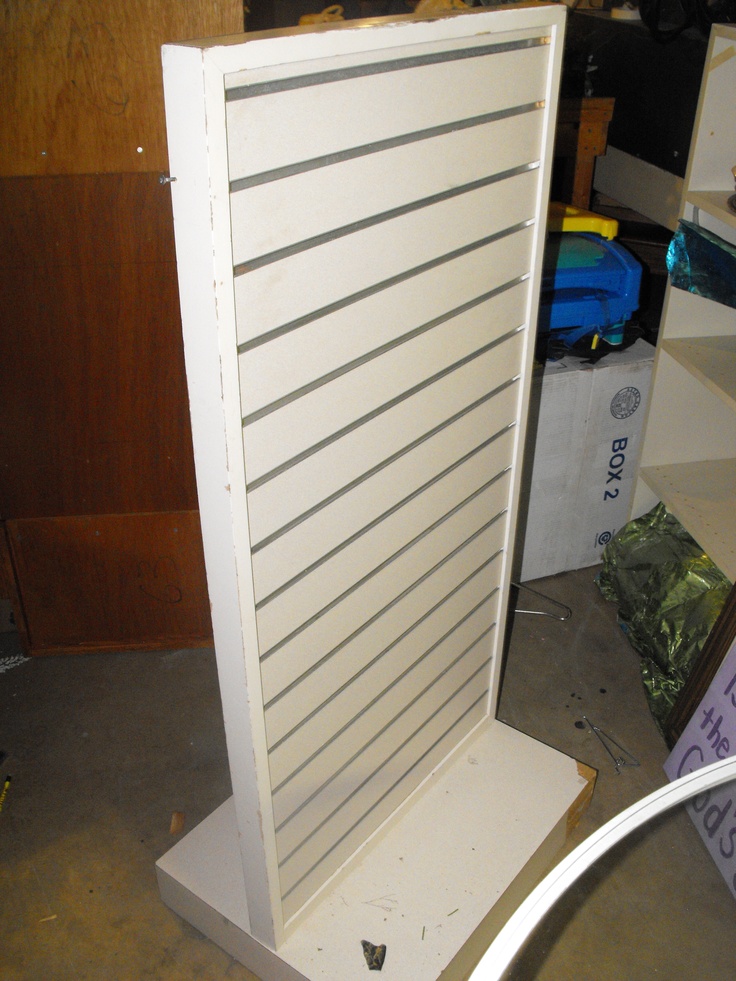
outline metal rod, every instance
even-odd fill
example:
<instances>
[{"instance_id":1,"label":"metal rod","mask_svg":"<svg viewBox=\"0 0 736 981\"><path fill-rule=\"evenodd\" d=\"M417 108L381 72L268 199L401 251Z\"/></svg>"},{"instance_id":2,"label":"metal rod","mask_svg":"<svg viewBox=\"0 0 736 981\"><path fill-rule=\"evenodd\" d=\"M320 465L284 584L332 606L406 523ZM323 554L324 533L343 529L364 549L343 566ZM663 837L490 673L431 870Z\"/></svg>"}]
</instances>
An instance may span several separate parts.
<instances>
[{"instance_id":1,"label":"metal rod","mask_svg":"<svg viewBox=\"0 0 736 981\"><path fill-rule=\"evenodd\" d=\"M588 725L593 733L601 743L606 751L613 761L618 774L622 766L632 766L636 767L640 766L639 761L611 736L595 725L583 714L583 719ZM612 751L609 744L613 745L624 755L620 756L616 756Z\"/></svg>"},{"instance_id":2,"label":"metal rod","mask_svg":"<svg viewBox=\"0 0 736 981\"><path fill-rule=\"evenodd\" d=\"M564 611L564 615L557 615L548 611L540 610L534 610L516 609L515 613L543 616L551 618L558 621L563 622L571 618L572 614L571 608L564 604L526 585L514 582L510 585L519 590L524 590L533 594L543 599L554 607Z\"/></svg>"}]
</instances>

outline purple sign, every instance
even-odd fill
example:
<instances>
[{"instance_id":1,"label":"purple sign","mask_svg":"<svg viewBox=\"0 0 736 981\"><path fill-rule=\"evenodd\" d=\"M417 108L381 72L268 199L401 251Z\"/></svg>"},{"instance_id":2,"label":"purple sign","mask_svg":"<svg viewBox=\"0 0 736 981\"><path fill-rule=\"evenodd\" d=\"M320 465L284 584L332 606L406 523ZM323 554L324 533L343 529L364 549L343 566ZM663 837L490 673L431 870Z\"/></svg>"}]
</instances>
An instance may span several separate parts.
<instances>
[{"instance_id":1,"label":"purple sign","mask_svg":"<svg viewBox=\"0 0 736 981\"><path fill-rule=\"evenodd\" d=\"M672 780L699 769L708 764L736 755L736 641L729 651L708 690L664 765L667 776ZM686 807L714 861L724 877L732 893L736 898L736 781L710 791L706 791L692 798Z\"/></svg>"}]
</instances>

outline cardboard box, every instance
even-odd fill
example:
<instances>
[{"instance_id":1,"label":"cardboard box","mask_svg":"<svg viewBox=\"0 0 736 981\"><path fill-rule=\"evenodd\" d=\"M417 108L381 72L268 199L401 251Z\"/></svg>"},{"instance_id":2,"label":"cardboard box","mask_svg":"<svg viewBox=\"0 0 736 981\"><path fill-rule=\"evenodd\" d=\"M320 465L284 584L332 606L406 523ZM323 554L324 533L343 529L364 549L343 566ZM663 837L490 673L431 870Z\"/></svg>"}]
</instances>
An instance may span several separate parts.
<instances>
[{"instance_id":1,"label":"cardboard box","mask_svg":"<svg viewBox=\"0 0 736 981\"><path fill-rule=\"evenodd\" d=\"M627 521L648 397L655 347L639 339L630 347L620 351L613 350L594 365L585 357L567 356L560 361L547 363L533 387L522 504L521 534L523 545L521 582L599 563L604 546Z\"/></svg>"}]
</instances>

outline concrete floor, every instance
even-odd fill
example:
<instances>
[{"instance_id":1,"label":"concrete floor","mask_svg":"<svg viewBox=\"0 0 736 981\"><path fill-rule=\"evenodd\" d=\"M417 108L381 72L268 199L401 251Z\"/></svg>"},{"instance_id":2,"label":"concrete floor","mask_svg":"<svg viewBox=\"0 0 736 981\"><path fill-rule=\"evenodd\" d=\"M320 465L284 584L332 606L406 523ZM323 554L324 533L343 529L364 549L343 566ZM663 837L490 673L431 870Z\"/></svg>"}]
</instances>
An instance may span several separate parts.
<instances>
[{"instance_id":1,"label":"concrete floor","mask_svg":"<svg viewBox=\"0 0 736 981\"><path fill-rule=\"evenodd\" d=\"M168 910L159 899L153 864L178 838L169 832L172 812L185 813L184 834L222 802L230 792L214 657L210 649L29 660L0 674L0 752L6 753L0 775L13 774L0 817L0 976L6 981L176 981L255 978L252 974ZM736 906L687 816L676 812L617 848L571 890L544 922L511 974L513 981L698 981L736 978ZM525 614L515 618L499 715L503 720L596 768L600 772L593 802L567 843L570 849L619 810L666 782L661 768L668 751L649 714L639 679L637 658L616 624L615 609L602 599L593 581L594 570L581 570L533 584L573 607L573 618L564 623ZM642 763L618 773L593 733L576 725L584 715L614 737ZM5 634L3 656L12 653L12 638Z\"/></svg>"}]
</instances>

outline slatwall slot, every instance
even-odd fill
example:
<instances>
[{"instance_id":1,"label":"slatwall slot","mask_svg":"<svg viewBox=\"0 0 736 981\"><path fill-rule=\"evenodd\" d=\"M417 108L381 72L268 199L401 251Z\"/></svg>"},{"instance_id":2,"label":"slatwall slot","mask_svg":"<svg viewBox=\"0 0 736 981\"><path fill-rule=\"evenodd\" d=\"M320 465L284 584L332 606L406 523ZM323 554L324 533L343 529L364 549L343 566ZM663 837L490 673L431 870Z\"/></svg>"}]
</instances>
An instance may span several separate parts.
<instances>
[{"instance_id":1,"label":"slatwall slot","mask_svg":"<svg viewBox=\"0 0 736 981\"><path fill-rule=\"evenodd\" d=\"M412 144L391 148L234 192L231 199L234 262L236 267L271 260L288 249L302 250L326 234L343 237L360 225L384 223L398 209L414 209L435 198L463 194L466 187L539 159L540 135L538 103L512 107L484 124L445 133L422 143L422 166L417 168L417 147ZM315 200L330 200L329 226L325 226L325 215L313 206ZM495 145L492 175L488 169L488 145Z\"/></svg>"},{"instance_id":2,"label":"slatwall slot","mask_svg":"<svg viewBox=\"0 0 736 981\"><path fill-rule=\"evenodd\" d=\"M520 322L524 317L526 290L515 289L514 284L527 275L532 233L530 228L516 233L514 246L510 248L506 237L466 253L438 267L434 267L286 333L270 339L268 343L241 350L242 412L246 418L272 410L273 406L358 365L361 360L379 356L392 345L403 343L474 306L492 299L494 293L510 293L503 302L510 305L487 325L487 341L505 333L510 322ZM396 310L402 310L402 320L397 323Z\"/></svg>"},{"instance_id":3,"label":"slatwall slot","mask_svg":"<svg viewBox=\"0 0 736 981\"><path fill-rule=\"evenodd\" d=\"M253 545L254 566L261 564L260 553L267 549L276 568L282 563L290 564L293 560L287 552L281 556L284 549L283 539L287 538L302 552L310 547L308 542L318 535L324 552L324 545L335 537L334 523L344 520L340 517L349 509L365 507L365 512L368 517L391 505L384 492L388 489L395 499L394 490L388 485L406 469L420 466L427 453L427 444L438 446L437 439L447 430L462 431L469 415L480 419L493 401L501 420L506 418L507 409L513 406L509 421L515 418L513 411L518 405L518 375L503 381L495 388L487 391L386 457L381 458L373 465L343 486L332 491ZM386 472L394 475L387 481ZM310 563L306 560L301 567L305 567Z\"/></svg>"},{"instance_id":4,"label":"slatwall slot","mask_svg":"<svg viewBox=\"0 0 736 981\"><path fill-rule=\"evenodd\" d=\"M398 610L389 631L372 625L362 632L358 642L366 652L361 665L351 665L347 657L340 657L334 666L339 675L331 679L325 691L317 679L312 710L306 713L300 708L294 719L283 714L280 738L274 741L268 753L274 791L280 798L279 823L293 808L288 802L300 799L301 771L315 760L323 775L332 772L327 757L319 758L373 703L389 687L450 632L457 629L482 606L489 604L489 609L496 609L501 552L481 557L476 566L455 581L445 594L437 596L439 589L420 586L405 610ZM492 539L493 532L482 535L486 543ZM386 632L394 634L388 643L384 643ZM356 744L351 738L347 749L352 750ZM350 754L342 750L343 758Z\"/></svg>"},{"instance_id":5,"label":"slatwall slot","mask_svg":"<svg viewBox=\"0 0 736 981\"><path fill-rule=\"evenodd\" d=\"M401 210L415 210L436 199L460 195L479 182L493 181L500 175L540 159L540 135L537 102L503 111L509 114L474 128L445 133L422 144L422 167L417 169L417 148L412 145L389 149L232 193L231 202L233 233L233 255L236 269L273 261L288 250L302 251L326 235L342 238L363 226L385 222ZM325 216L313 208L313 201L330 199L329 226L325 225ZM497 145L491 173L488 169L488 145Z\"/></svg>"},{"instance_id":6,"label":"slatwall slot","mask_svg":"<svg viewBox=\"0 0 736 981\"><path fill-rule=\"evenodd\" d=\"M368 420L373 413L381 413L421 388L462 367L465 362L492 352L495 359L504 363L507 379L515 374L519 364L511 360L513 347L504 343L524 324L509 318L524 311L515 311L511 306L519 297L503 294L467 311L434 329L388 351L380 358L372 359L349 372L244 427L244 446L257 474L267 474L330 440L336 434ZM508 332L497 339L487 340L489 318L502 317Z\"/></svg>"},{"instance_id":7,"label":"slatwall slot","mask_svg":"<svg viewBox=\"0 0 736 981\"><path fill-rule=\"evenodd\" d=\"M489 482L487 478L478 489L472 485L466 489L451 481L440 481L427 491L349 547L342 550L312 574L301 579L258 611L259 632L265 641L274 640L269 650L278 653L280 643L286 643L313 622L333 613L344 601L352 608L354 592L358 603L365 603L365 595L372 591L371 580L375 577L384 580L392 577L391 563L414 551L401 565L410 573L416 572L422 551L420 543L428 528L435 528L449 521L454 512L468 501L471 507L475 495ZM474 478L484 462L480 454L467 468L469 474ZM485 457L495 463L490 451ZM488 471L481 471L482 476L487 476ZM416 560L406 568L411 558Z\"/></svg>"},{"instance_id":8,"label":"slatwall slot","mask_svg":"<svg viewBox=\"0 0 736 981\"><path fill-rule=\"evenodd\" d=\"M434 459L430 453L424 461L406 461L408 483L401 482L400 468L393 466L384 476L382 491L385 497L370 500L363 512L351 511L349 495L342 513L348 534L342 535L336 519L331 547L319 536L319 527L311 537L308 523L296 533L258 555L259 563L254 567L257 597L268 586L274 587L257 604L263 636L282 636L310 618L316 610L324 607L353 584L364 578L477 491L511 464L511 418L494 433L481 439L471 428L472 419L464 419L466 432L452 427L443 441L436 446ZM293 536L296 549L302 541L310 551L292 553L288 542ZM278 634L272 634L268 626L269 619L279 623ZM426 464L423 470L411 471L411 462ZM334 507L321 516L327 524ZM454 434L458 443L450 442ZM276 564L280 557L284 564Z\"/></svg>"},{"instance_id":9,"label":"slatwall slot","mask_svg":"<svg viewBox=\"0 0 736 981\"><path fill-rule=\"evenodd\" d=\"M496 520L480 532L469 537L465 545L442 559L432 576L409 583L404 596L368 621L358 625L355 630L312 666L297 676L293 685L283 689L283 695L274 699L266 711L274 785L278 786L292 775L320 746L311 740L319 739L319 732L325 740L339 730L339 724L332 724L329 704L346 686L350 685L412 633L427 616L437 636L442 635L450 614L446 603L451 600L457 590L480 579L484 585L483 595L489 594L498 586L504 525L503 520ZM365 694L354 690L357 699L355 712L363 706Z\"/></svg>"},{"instance_id":10,"label":"slatwall slot","mask_svg":"<svg viewBox=\"0 0 736 981\"><path fill-rule=\"evenodd\" d=\"M287 916L294 914L322 881L354 852L370 832L389 816L406 796L420 784L426 772L441 762L447 754L485 716L488 688L478 686L479 679L487 679L488 663L481 665L477 675L469 679L463 687L449 695L447 704L435 715L428 719L400 748L390 760L366 774L365 782L361 790L336 812L333 819L318 830L302 850L280 869L284 909Z\"/></svg>"},{"instance_id":11,"label":"slatwall slot","mask_svg":"<svg viewBox=\"0 0 736 981\"><path fill-rule=\"evenodd\" d=\"M497 54L503 51L525 50L530 44L551 43L548 30L537 27L508 28L497 32L490 39L480 32L473 37L465 36L460 46L454 38L436 39L426 43L414 39L410 45L392 45L390 51L380 46L362 45L359 54L342 52L336 45L330 45L325 60L322 53L314 52L311 58L284 62L279 59L254 59L240 70L228 71L223 78L226 103L239 101L272 90L284 91L296 88L318 87L338 78L363 77L405 69L408 65L406 59L419 57L425 63L444 64L448 59L453 61L463 56L462 49L467 47L467 57L474 58L488 54L488 48L491 43Z\"/></svg>"},{"instance_id":12,"label":"slatwall slot","mask_svg":"<svg viewBox=\"0 0 736 981\"><path fill-rule=\"evenodd\" d=\"M439 72L432 64L417 63L402 70L345 78L333 73L324 85L284 89L277 85L259 89L254 84L246 89L250 97L237 100L237 91L228 92L227 117L231 180L235 181L289 166L298 161L318 160L354 147L361 147L516 105L530 103L544 98L547 72L547 47L532 39L531 47L497 52L495 43L487 55L446 61ZM290 122L274 139L273 116Z\"/></svg>"},{"instance_id":13,"label":"slatwall slot","mask_svg":"<svg viewBox=\"0 0 736 981\"><path fill-rule=\"evenodd\" d=\"M537 170L533 168L461 195L400 216L378 226L369 227L346 237L327 241L308 250L237 275L235 281L235 297L239 336L244 339L290 329L312 318L353 302L365 293L381 288L402 275L407 275L429 263L442 264L459 250L469 249L533 220ZM386 247L387 236L392 248Z\"/></svg>"},{"instance_id":14,"label":"slatwall slot","mask_svg":"<svg viewBox=\"0 0 736 981\"><path fill-rule=\"evenodd\" d=\"M422 598L421 613L384 647L379 646L369 630L363 649L369 652L360 666L351 664L348 659L341 659L336 668L345 681L317 694L312 711L282 727L282 734L269 751L269 762L275 794L279 795L278 824L307 794L301 792L304 785L303 770L315 762L322 777L312 783L312 789L339 766L333 759L347 758L348 754L332 744L341 741L343 733L349 730L377 700L382 700L404 673L409 671L450 634L464 627L466 621L486 616L495 617L498 599L498 572L501 556L487 557L463 579L456 582L448 594L431 603L426 596ZM358 737L352 735L348 738L352 747ZM328 750L336 756L321 756ZM329 705L329 721L324 711Z\"/></svg>"},{"instance_id":15,"label":"slatwall slot","mask_svg":"<svg viewBox=\"0 0 736 981\"><path fill-rule=\"evenodd\" d=\"M320 443L338 430L353 424L464 361L495 349L497 359L503 359L508 349L500 340L487 340L489 318L504 317L510 298L502 294L397 347L291 402L265 417L245 426L245 449L257 472L267 472ZM508 320L508 335L523 325L523 321ZM518 365L507 362L508 377L512 377Z\"/></svg>"},{"instance_id":16,"label":"slatwall slot","mask_svg":"<svg viewBox=\"0 0 736 981\"><path fill-rule=\"evenodd\" d=\"M299 776L302 767L314 760L319 779L314 786L318 786L332 775L330 755L322 755L333 739L341 740L345 727L360 716L375 695L408 665L419 659L479 605L490 599L495 610L502 555L498 550L480 555L481 545L497 544L503 524L498 525L489 529L468 545L461 559L453 559L431 582L421 583L378 621L370 623L303 680L308 706L301 705L291 691L271 711L274 734L282 733L269 752L273 786L282 789ZM358 744L355 730L347 729L345 749L353 752ZM367 675L377 681L372 688L366 688L362 681ZM470 569L463 566L463 558L474 562ZM451 573L458 578L449 582ZM287 712L290 702L293 712Z\"/></svg>"},{"instance_id":17,"label":"slatwall slot","mask_svg":"<svg viewBox=\"0 0 736 981\"><path fill-rule=\"evenodd\" d=\"M449 478L441 480L349 547L341 551L312 574L302 578L257 610L258 629L263 647L263 660L270 660L285 648L289 648L302 632L332 638L343 616L341 608L352 611L355 606L371 610L368 596L377 595L400 575L420 574L427 537L442 537L448 524L452 528L457 513L472 508L480 489L473 486L466 488ZM508 465L508 447L511 443L511 434L507 434L506 441L498 440L483 455L493 468L485 472L484 486ZM484 461L479 457L464 466L472 480ZM283 653L276 661L284 661Z\"/></svg>"},{"instance_id":18,"label":"slatwall slot","mask_svg":"<svg viewBox=\"0 0 736 981\"><path fill-rule=\"evenodd\" d=\"M472 677L477 684L477 692L485 691L488 676L479 677L479 669L490 664L488 627L462 647L454 636L436 650L436 663L424 663L426 674L415 679L418 684L409 688L404 706L397 704L394 715L372 731L348 761L321 784L317 784L317 792L277 828L277 845L282 868L289 868L295 854L307 845L311 846L315 828L320 830L336 817L337 812L362 790L366 777L380 765L389 761L408 732L413 733L442 709L449 693L455 692Z\"/></svg>"},{"instance_id":19,"label":"slatwall slot","mask_svg":"<svg viewBox=\"0 0 736 981\"><path fill-rule=\"evenodd\" d=\"M521 341L519 334L514 334L503 344L493 347L484 354L483 361L493 360L494 373L499 380L496 389L500 389L496 395L486 401L475 400L481 403L470 413L476 420L483 419L489 419L488 410L497 410L502 413L498 426L504 426L515 418L515 407L507 391L509 384L515 376L515 372L518 367L517 356ZM428 431L434 434L431 439L432 447L431 452L437 452L437 447L443 445L446 440L456 440L458 432L464 432L474 421L466 419L464 414L460 416L442 428L434 427ZM400 455L389 469L393 472L394 476L376 473L376 479L397 481L407 465L416 467L416 463L405 461ZM368 377L364 384L374 382L375 387L379 389L378 396L384 398L383 405L390 403L398 397L391 389L388 393L388 399L381 390L383 379L379 371L378 374ZM256 566L263 569L263 561L261 553L265 551L269 555L274 555L278 552L270 546L276 531L264 548L258 541L254 546ZM269 582L259 581L257 587L259 600L265 594L271 592L275 585ZM411 454L414 461L427 452L428 448L420 443ZM407 375L410 367L421 368L421 363L419 359L414 364L410 359L400 362L407 366ZM341 422L338 402L332 417L332 425ZM406 380L397 375L400 382L398 398L403 397L403 386ZM439 337L435 346L435 351L443 351L443 338ZM273 438L277 438L280 428L272 425L271 430ZM439 457L433 472L437 473L442 467ZM324 421L325 429L330 424L329 414ZM429 386L429 396L433 396L433 386ZM305 413L309 411L310 406L306 405L302 408ZM322 516L322 520L332 520L326 516ZM488 393L494 392L494 388L488 388ZM360 383L356 382L356 388L361 389ZM382 363L378 363L375 367L380 368ZM246 439L246 449L250 446ZM427 476L431 476L431 472L427 471ZM379 486L374 480L373 486ZM379 463L386 458L379 458ZM348 488L348 493L355 488ZM417 471L416 478L421 477ZM483 431L489 433L490 428ZM385 423L390 424L389 418ZM453 416L447 418L452 421ZM494 403L490 406L487 402ZM453 415L458 417L458 412ZM340 506L345 507L343 502ZM459 452L457 456L463 455ZM390 417L390 412L386 414Z\"/></svg>"},{"instance_id":20,"label":"slatwall slot","mask_svg":"<svg viewBox=\"0 0 736 981\"><path fill-rule=\"evenodd\" d=\"M277 826L277 845L282 866L288 866L292 855L307 843L315 828L319 828L362 787L367 774L379 763L389 760L407 732L413 732L442 708L448 694L455 691L471 677L477 679L478 669L490 664L489 633L493 625L489 624L461 645L459 636L453 636L440 645L419 664L411 684L397 686L403 694L403 702L398 697L392 707L386 706L388 718L375 720L375 726L366 725L357 749L342 765L315 773L317 780L312 791L301 804L287 815ZM484 691L484 680L480 678L478 690ZM324 780L324 772L331 774Z\"/></svg>"},{"instance_id":21,"label":"slatwall slot","mask_svg":"<svg viewBox=\"0 0 736 981\"><path fill-rule=\"evenodd\" d=\"M257 585L256 599L262 600L309 570L316 571L325 558L361 537L401 508L445 471L457 466L464 457L477 454L467 462L479 476L473 481L462 467L448 477L470 489L487 477L488 452L479 452L479 448L489 437L481 438L479 434L499 432L512 425L516 417L518 394L515 385L508 385L493 398L485 402L396 461L336 500L333 504L318 511L253 555L254 578ZM402 532L408 532L409 519L403 511L398 517L404 525ZM378 534L391 535L390 527L378 528Z\"/></svg>"},{"instance_id":22,"label":"slatwall slot","mask_svg":"<svg viewBox=\"0 0 736 981\"><path fill-rule=\"evenodd\" d=\"M503 494L508 485L507 473L465 506L451 515L416 543L314 620L303 626L262 662L262 673L268 739L270 746L368 662L371 649L383 649L503 546L506 528Z\"/></svg>"},{"instance_id":23,"label":"slatwall slot","mask_svg":"<svg viewBox=\"0 0 736 981\"><path fill-rule=\"evenodd\" d=\"M368 747L375 735L396 719L427 685L437 679L453 658L452 652L463 651L494 629L497 612L497 589L488 590L488 573L484 576L478 573L462 588L440 606L438 612L422 621L391 647L390 656L384 654L347 686L334 695L329 707L330 720L327 732L318 733L309 741L309 722L298 728L291 738L301 741L306 737L311 753L301 744L297 757L301 757L299 765L274 786L274 814L277 830L280 834L303 807L334 781L351 761Z\"/></svg>"},{"instance_id":24,"label":"slatwall slot","mask_svg":"<svg viewBox=\"0 0 736 981\"><path fill-rule=\"evenodd\" d=\"M258 544L313 509L325 506L371 474L388 465L470 406L483 399L508 380L507 360L520 364L524 332L518 332L503 343L511 351L501 359L496 358L496 348L462 365L415 393L365 421L357 428L341 432L337 438L300 459L289 461L287 467L261 483L256 479L248 494L250 523L254 543ZM524 293L524 285L515 288L517 293Z\"/></svg>"}]
</instances>

